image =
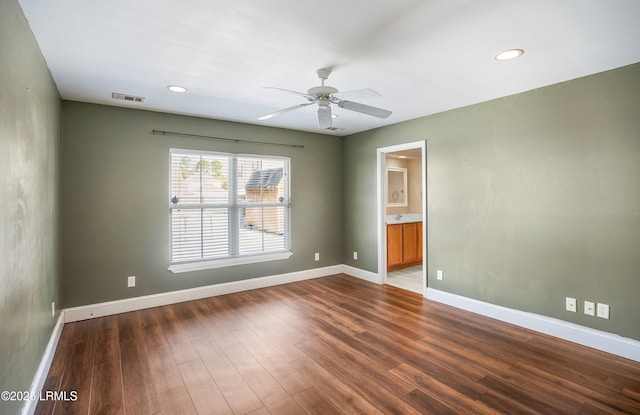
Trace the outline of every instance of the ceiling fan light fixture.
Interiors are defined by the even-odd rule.
[[[514,59],[519,57],[523,55],[524,54],[524,50],[520,49],[509,49],[500,53],[495,56],[495,60],[500,61],[506,61]]]
[[[177,93],[183,93],[187,92],[187,88],[182,86],[176,85],[170,85],[166,87],[171,91]]]
[[[332,125],[332,114],[331,109],[328,102],[319,101],[318,113],[318,122],[320,128],[330,128]]]

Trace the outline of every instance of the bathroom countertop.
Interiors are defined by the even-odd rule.
[[[400,219],[396,219],[398,215],[386,215],[385,223],[389,224],[396,224],[416,222],[422,222],[423,218],[423,214],[416,214],[410,213],[412,214],[402,214]]]

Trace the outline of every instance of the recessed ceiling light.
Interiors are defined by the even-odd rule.
[[[399,155],[398,158],[403,159],[407,158],[407,156],[403,155]]]
[[[521,49],[508,49],[496,55],[495,58],[496,60],[501,61],[511,60],[519,57],[523,55],[524,51]]]
[[[183,93],[187,91],[187,88],[186,88],[182,86],[174,85],[170,85],[167,87],[170,91],[178,93]]]

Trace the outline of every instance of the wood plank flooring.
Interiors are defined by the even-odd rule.
[[[77,400],[46,400],[39,403],[35,414],[200,414],[499,414],[640,414],[640,363],[635,362],[423,299],[419,294],[388,286],[380,286],[341,274],[329,277],[67,324],[65,326],[45,386],[45,391],[77,391]]]

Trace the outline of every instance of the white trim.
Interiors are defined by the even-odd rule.
[[[190,263],[178,263],[170,265],[167,269],[173,273],[179,273],[210,269],[232,266],[246,264],[256,263],[287,259],[293,255],[293,253],[289,251],[276,253],[247,256],[232,257],[224,259],[201,261]]]
[[[380,283],[385,284],[387,279],[386,270],[386,242],[387,236],[386,231],[385,220],[386,214],[385,203],[387,196],[387,191],[385,190],[386,176],[386,164],[384,148],[377,148],[377,161],[376,165],[377,171],[377,196],[377,235],[378,257],[378,272],[380,276]]]
[[[130,298],[70,308],[65,310],[65,322],[71,322],[144,309],[210,297],[283,284],[332,275],[341,273],[344,267],[340,265],[312,269],[283,274],[249,279],[168,292]]]
[[[640,341],[549,317],[504,307],[427,287],[426,298],[432,300],[526,328],[616,355],[640,362]]]
[[[373,272],[368,271],[364,270],[348,265],[343,265],[342,272],[345,274],[365,280],[374,283],[378,284],[382,284],[381,277],[380,275]]]
[[[22,415],[32,415],[34,412],[38,403],[41,392],[43,388],[57,347],[59,339],[61,335],[65,320],[64,314],[65,314],[64,310],[61,310],[57,321],[54,327],[49,340],[42,357],[39,365],[33,379],[30,391],[32,396],[37,398],[32,400],[27,400],[21,412]]]
[[[426,168],[427,164],[426,153],[426,141],[423,140],[396,145],[377,148],[377,221],[378,271],[381,283],[385,285],[387,281],[386,242],[386,202],[388,199],[386,185],[386,153],[408,150],[417,148],[421,149],[421,165],[422,183],[423,191],[427,189],[427,185]],[[422,246],[423,252],[423,288],[427,285],[427,208],[427,194],[423,192],[422,203],[422,211],[423,217],[422,222],[423,242]]]

